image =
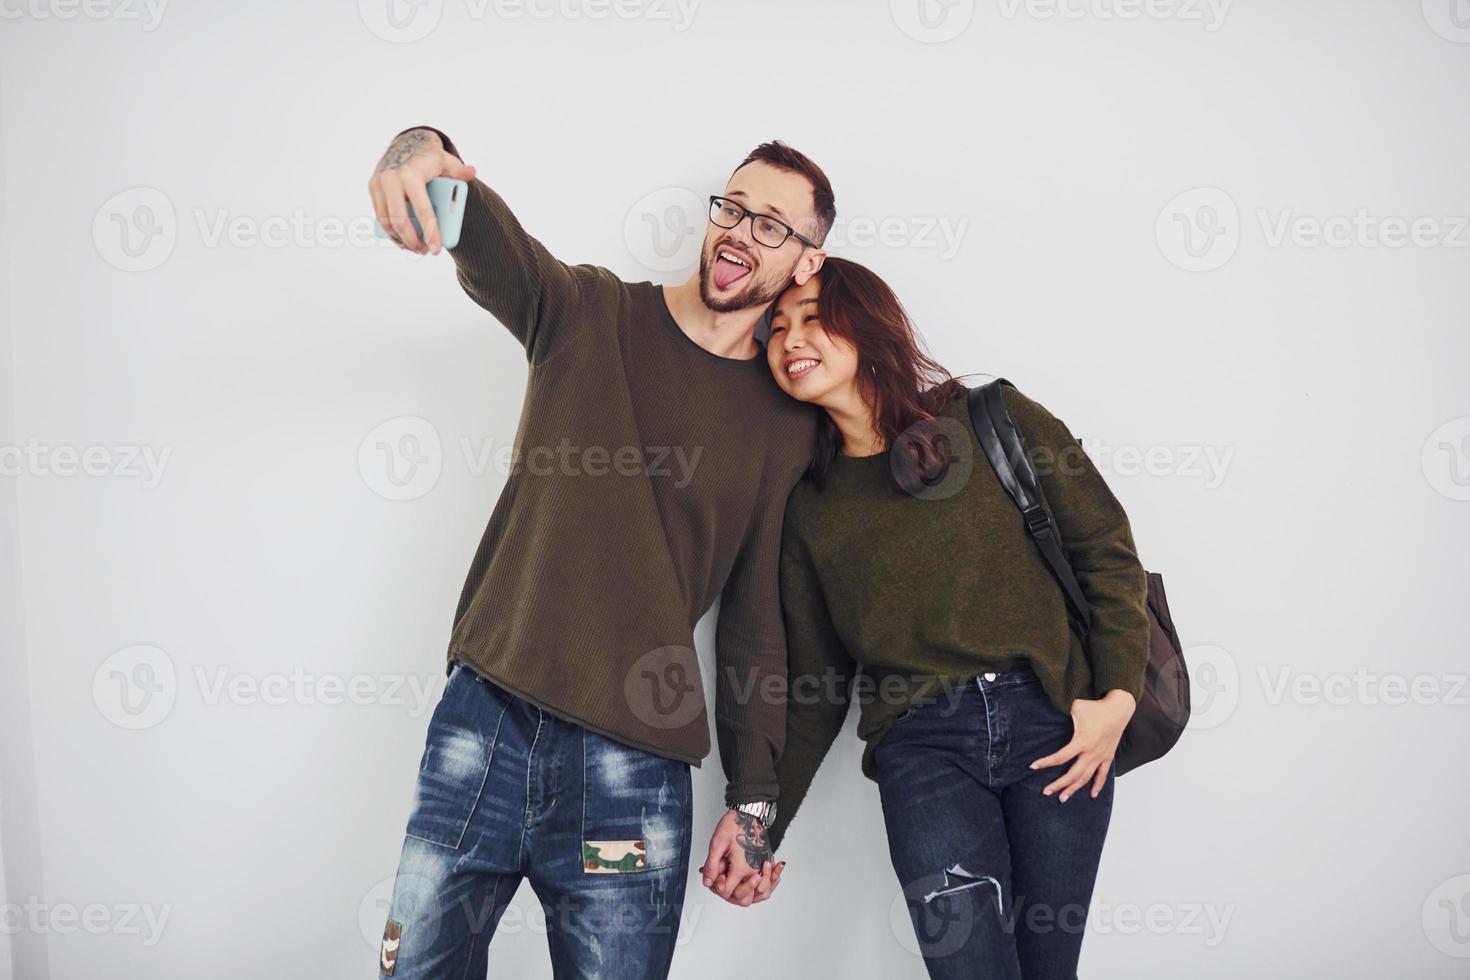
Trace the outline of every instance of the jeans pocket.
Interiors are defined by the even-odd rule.
[[[504,704],[486,694],[485,686],[476,683],[472,672],[456,661],[432,715],[421,760],[413,805],[406,832],[409,836],[451,848],[458,848],[481,795],[488,773]]]
[[[692,777],[688,763],[651,754],[583,728],[583,808],[580,860],[585,874],[635,873],[672,867],[682,861],[691,835]]]

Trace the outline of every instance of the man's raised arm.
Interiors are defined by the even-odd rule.
[[[417,126],[398,133],[378,163],[369,184],[375,215],[390,237],[402,247],[420,254],[439,253],[442,241],[427,192],[428,181],[441,176],[469,181],[460,240],[451,251],[460,285],[473,300],[500,320],[525,348],[528,361],[536,365],[549,358],[560,336],[575,333],[575,327],[561,329],[575,319],[586,288],[609,274],[590,265],[569,266],[557,259],[523,228],[500,196],[475,176],[475,168],[464,163],[449,136],[431,127]],[[422,240],[407,217],[407,205],[411,203],[424,231]]]

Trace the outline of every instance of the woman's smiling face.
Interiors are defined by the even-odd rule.
[[[792,285],[779,298],[773,315],[767,348],[768,364],[779,386],[794,399],[821,405],[833,402],[853,388],[857,372],[858,360],[856,349],[840,338],[830,336],[819,321],[817,299],[820,291],[821,277],[820,272],[802,285]]]

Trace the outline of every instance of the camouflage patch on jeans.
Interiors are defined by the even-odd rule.
[[[380,968],[382,973],[389,976],[393,975],[396,965],[401,938],[402,926],[390,918],[387,922],[384,931],[380,953]]]
[[[643,839],[619,841],[584,841],[582,848],[584,873],[627,873],[647,870],[646,847]]]

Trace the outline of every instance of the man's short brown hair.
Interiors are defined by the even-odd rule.
[[[820,167],[806,155],[778,140],[761,144],[751,151],[734,172],[753,162],[760,161],[785,171],[798,174],[806,178],[812,185],[815,215],[818,223],[817,234],[813,237],[819,243],[824,241],[834,222],[836,214],[834,194],[829,180]]]

